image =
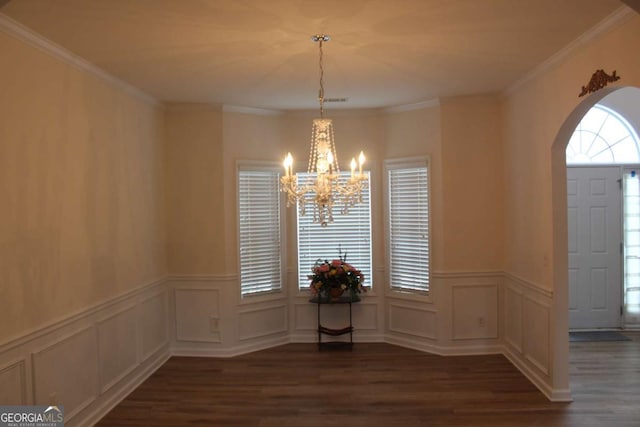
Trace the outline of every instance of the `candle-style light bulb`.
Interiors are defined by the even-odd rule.
[[[365,161],[365,157],[362,151],[361,151],[359,155],[359,171],[360,175],[362,175],[363,165]]]
[[[327,154],[327,159],[329,171],[329,173],[333,173],[332,172],[333,163],[334,159],[331,151],[330,150]]]
[[[352,158],[350,165],[351,167],[351,178],[354,178],[355,174],[356,162],[355,158]]]
[[[285,173],[287,177],[291,175],[292,171],[292,165],[293,161],[291,153],[289,152],[285,158],[284,162],[285,172]]]

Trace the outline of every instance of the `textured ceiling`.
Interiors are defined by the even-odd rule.
[[[318,46],[309,39],[312,34],[325,33],[333,37],[324,47],[326,97],[345,97],[349,100],[339,108],[383,107],[413,103],[448,96],[496,92],[505,89],[622,6],[618,0],[268,0],[14,0],[4,5],[0,12],[160,100],[179,102],[205,102],[264,108],[293,109],[317,107],[318,73]]]

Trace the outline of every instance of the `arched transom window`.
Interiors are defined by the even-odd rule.
[[[625,119],[614,111],[606,107],[597,104],[588,111],[576,128],[570,140],[566,150],[567,164],[619,164],[640,163],[640,157],[638,143],[638,137],[633,129]]]

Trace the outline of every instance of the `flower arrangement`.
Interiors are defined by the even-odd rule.
[[[361,271],[346,262],[346,252],[344,256],[340,253],[339,259],[335,259],[331,261],[318,259],[311,270],[313,274],[308,276],[310,282],[310,288],[314,295],[318,295],[325,298],[336,293],[348,292],[353,296],[367,290],[363,286],[364,276]]]

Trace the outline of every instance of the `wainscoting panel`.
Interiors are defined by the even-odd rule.
[[[505,342],[518,352],[522,352],[523,346],[523,325],[522,292],[510,286],[506,286],[505,309],[504,307],[505,318],[504,322],[505,328]]]
[[[169,356],[167,293],[164,279],[140,287],[41,327],[0,346],[0,403],[7,404],[65,405],[65,424],[70,427],[91,425],[97,421],[119,401],[132,391],[165,361]]]
[[[400,302],[392,302],[388,304],[388,327],[390,332],[398,333],[413,337],[432,340],[436,339],[436,314],[434,310]]]
[[[378,308],[377,304],[373,303],[360,302],[352,305],[353,324],[356,331],[377,331],[378,319]]]
[[[505,355],[550,399],[558,393],[552,386],[552,381],[550,377],[551,356],[551,306],[553,299],[553,293],[549,290],[510,274],[505,274],[505,280],[506,296],[503,309],[506,332],[504,339]]]
[[[170,316],[171,320],[172,354],[178,356],[231,357],[289,342],[288,297],[285,291],[241,298],[239,278],[237,274],[218,274],[216,275],[192,275],[170,276],[167,281],[169,288],[173,290]]]
[[[137,315],[135,307],[130,307],[97,322],[98,346],[98,371],[100,375],[100,389],[101,393],[105,392],[134,369],[138,363],[138,354],[137,347],[131,343],[137,343]]]
[[[96,329],[93,325],[72,334],[32,354],[34,386],[34,404],[39,405],[47,405],[54,402],[65,405],[65,416],[71,418],[81,410],[88,406],[97,397],[98,387],[98,358],[96,344]]]
[[[524,324],[527,325],[527,333],[524,338],[524,344],[523,348],[526,359],[530,362],[545,375],[549,373],[550,330],[550,306],[543,304],[532,298],[525,296],[523,300],[524,302]]]
[[[309,302],[305,301],[306,302],[295,302],[293,306],[294,314],[294,320],[295,322],[294,327],[296,331],[311,331],[316,332],[317,324],[317,307]]]
[[[471,284],[469,285],[452,285],[452,340],[458,340],[481,339],[498,339],[498,284]]]
[[[142,300],[139,306],[140,334],[142,361],[145,361],[154,355],[163,348],[165,348],[169,345],[168,324],[168,296],[166,291],[162,292]]]
[[[136,289],[0,346],[0,401],[21,404],[65,404],[68,426],[91,425],[163,363],[171,354],[228,357],[290,342],[312,342],[316,340],[317,306],[308,302],[309,296],[302,293],[291,296],[282,294],[241,301],[237,292],[237,276],[168,278]],[[502,352],[537,386],[549,397],[553,392],[550,387],[551,353],[550,340],[552,292],[508,274],[472,273],[434,274],[433,291],[429,297],[382,295],[365,295],[362,302],[353,305],[354,339],[371,342],[383,340],[395,344],[441,354],[474,354]],[[323,323],[330,327],[342,327],[348,320],[348,306],[321,306]]]
[[[27,405],[26,393],[26,375],[25,360],[22,359],[0,368],[0,404],[5,405]]]
[[[323,326],[334,329],[340,329],[349,325],[349,308],[348,304],[320,304],[321,322]],[[313,314],[314,318],[317,318],[317,305],[311,304],[314,309]],[[352,305],[352,316],[355,311],[355,307]]]
[[[176,340],[180,341],[221,343],[221,339],[219,326],[220,316],[219,312],[220,294],[217,289],[203,289],[192,288],[188,289],[175,289]]]
[[[261,306],[249,308],[245,308],[239,312],[239,340],[244,341],[268,336],[276,334],[284,334],[288,333],[287,308],[286,304],[279,304],[277,305]]]

